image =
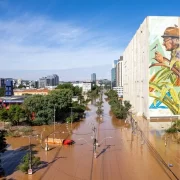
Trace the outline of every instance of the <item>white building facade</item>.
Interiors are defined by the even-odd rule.
[[[123,87],[113,87],[113,90],[117,92],[119,98],[120,96],[122,99],[123,95]]]
[[[123,87],[123,73],[124,75],[123,70],[124,72],[123,67],[123,56],[120,56],[120,58],[117,63],[116,68],[116,86],[119,87]]]
[[[84,93],[88,93],[86,92],[91,91],[92,87],[92,82],[79,82],[75,83],[72,83],[74,87],[75,86],[79,86],[77,87],[82,88],[82,92]]]
[[[173,71],[174,67],[178,72],[178,62],[180,62],[180,57],[178,54],[178,49],[179,45],[175,46],[174,50],[168,50],[166,46],[166,41],[170,40],[178,42],[179,38],[180,17],[159,17],[154,16],[150,17],[147,17],[141,25],[125,50],[123,54],[124,78],[123,86],[124,88],[123,96],[123,100],[129,100],[133,107],[133,111],[139,115],[144,115],[147,119],[160,117],[179,116],[180,114],[179,108],[180,106],[180,97],[177,96],[180,92],[180,87],[178,83],[178,78],[177,74]],[[162,58],[168,60],[166,61],[158,62],[158,59],[154,59],[157,53],[161,54]],[[175,56],[171,53],[174,52]]]
[[[113,87],[113,90],[117,91],[119,97],[123,97],[123,77],[124,73],[123,70],[124,72],[123,63],[123,56],[120,56],[120,60],[119,58],[118,61],[116,65],[116,87]]]

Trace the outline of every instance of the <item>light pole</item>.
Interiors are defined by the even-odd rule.
[[[45,133],[45,128],[44,128],[40,135],[40,143],[42,148],[46,150],[44,151],[49,151],[48,139],[48,135],[46,138],[45,147],[45,149],[42,144],[43,136],[44,131]]]
[[[98,157],[97,156],[96,151],[97,142],[96,135],[96,131],[97,133],[95,126],[92,128],[93,134],[93,150],[94,158]]]
[[[72,129],[73,117],[73,113],[72,109],[75,107],[69,107],[71,108],[71,133],[72,131],[73,127]]]
[[[38,138],[39,136],[39,134],[35,135],[24,136],[22,136],[27,138],[28,136],[29,140],[29,152],[28,165],[28,175],[32,175],[33,174],[33,170],[32,167],[33,169],[32,164],[32,154],[31,141],[31,137],[35,137]]]
[[[31,144],[31,135],[29,135],[29,165],[28,174],[31,175],[32,175],[33,171],[32,173],[32,157]]]
[[[45,151],[49,151],[48,139],[48,135],[47,138],[45,145]]]
[[[56,119],[55,112],[56,114],[55,104],[54,107],[54,127],[53,132],[54,130],[53,137],[53,142],[54,144],[55,134],[55,117]],[[48,140],[48,139],[47,138],[47,140]]]
[[[99,143],[98,144],[97,137],[97,127],[96,129],[95,125],[93,125],[92,130],[92,137],[91,135],[92,143],[94,144],[89,144],[87,140],[83,138],[77,139],[79,140],[83,140],[89,145],[92,147],[93,147],[93,152],[94,158],[97,158],[97,150],[96,152],[97,148],[97,146],[98,148],[105,139],[110,139],[113,137],[106,137]]]

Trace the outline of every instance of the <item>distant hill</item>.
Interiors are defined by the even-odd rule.
[[[96,66],[80,68],[67,69],[63,69],[45,70],[0,70],[0,78],[9,78],[11,77],[17,79],[21,78],[22,79],[36,80],[40,78],[51,74],[55,74],[59,75],[60,79],[60,81],[68,81],[85,80],[89,80],[91,79],[91,75],[92,73],[96,73],[97,79],[110,79],[111,64],[107,64],[106,65]]]

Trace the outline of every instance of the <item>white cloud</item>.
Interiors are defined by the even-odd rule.
[[[46,69],[60,69],[98,65],[105,64],[110,64],[112,60],[117,59],[121,55],[122,51],[121,47],[117,47],[116,45],[120,39],[116,38],[116,35],[103,31],[91,31],[86,28],[79,26],[69,22],[65,22],[53,21],[47,18],[43,17],[34,17],[27,15],[23,17],[10,20],[0,20],[0,69]]]

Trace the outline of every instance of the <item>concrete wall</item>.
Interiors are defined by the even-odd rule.
[[[148,60],[148,34],[147,23],[147,19],[145,19],[131,41],[130,42],[128,46],[125,50],[123,54],[124,74],[124,88],[123,99],[125,100],[129,100],[131,103],[135,112],[139,115],[143,115],[143,114],[148,117],[148,111],[147,107],[148,103],[148,63],[147,58]]]
[[[175,116],[179,115],[179,112],[174,110],[171,106],[172,103],[175,110],[180,106],[180,100],[178,94],[180,91],[180,87],[178,83],[178,77],[173,74],[170,64],[172,57],[172,51],[167,51],[163,43],[164,38],[160,37],[164,34],[165,29],[169,27],[175,27],[175,25],[178,25],[180,17],[152,17],[147,17],[141,25],[125,50],[123,54],[124,74],[124,100],[129,100],[131,103],[135,112],[139,115],[145,115],[148,119],[152,117],[165,117],[175,115]],[[171,80],[168,75],[165,77],[162,76],[158,77],[157,71],[163,71],[164,65],[156,66],[150,66],[158,61],[154,59],[156,50],[157,51],[162,54],[163,57],[169,59],[166,69],[172,74]],[[176,49],[175,55],[176,59],[174,61],[176,67],[180,67],[178,63],[180,62],[179,56],[180,50],[178,53]],[[172,102],[168,104],[163,100],[167,99]],[[160,88],[152,88],[152,83]],[[158,44],[157,48],[153,49],[157,43]],[[157,78],[163,79],[163,81],[158,79]]]

